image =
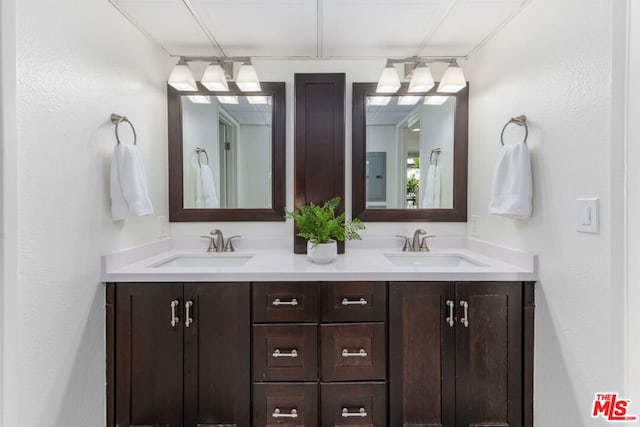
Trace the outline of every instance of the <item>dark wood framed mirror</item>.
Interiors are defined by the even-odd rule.
[[[195,92],[181,92],[168,85],[169,194],[170,222],[210,221],[285,221],[285,82],[261,82],[262,92],[242,92],[234,83],[229,82],[229,92],[214,92],[208,90],[198,82],[199,91]]]
[[[442,222],[467,222],[468,108],[468,87],[455,94],[437,93],[437,84],[431,91],[424,93],[408,93],[408,84],[403,84],[396,94],[376,94],[376,83],[353,83],[352,148],[352,216],[367,222],[433,221]]]

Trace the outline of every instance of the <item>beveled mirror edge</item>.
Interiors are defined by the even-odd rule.
[[[285,119],[285,82],[261,82],[262,92],[242,92],[234,83],[229,82],[229,92],[216,92],[208,90],[198,82],[198,92],[180,92],[167,84],[168,116],[169,218],[170,222],[256,221],[285,221],[286,160]],[[182,112],[181,95],[203,95],[207,96],[226,95],[265,95],[273,97],[272,108],[272,154],[271,158],[272,176],[272,207],[257,209],[187,209],[183,207],[183,155]]]
[[[353,83],[352,100],[352,216],[366,222],[467,222],[468,154],[468,103],[469,85],[458,93],[446,95],[456,97],[454,136],[454,168],[453,191],[453,209],[366,209],[366,182],[365,173],[366,151],[366,96],[389,96],[408,95],[421,96],[438,94],[435,86],[431,91],[423,93],[408,93],[408,83],[403,83],[400,89],[395,94],[376,94],[377,83]]]

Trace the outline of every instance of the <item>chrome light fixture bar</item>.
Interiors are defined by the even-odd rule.
[[[456,58],[439,58],[417,57],[407,57],[409,58],[391,59],[387,59],[386,65],[381,74],[376,91],[378,93],[396,93],[401,86],[400,78],[394,64],[403,64],[405,67],[405,78],[410,78],[408,93],[422,93],[430,91],[435,86],[435,82],[428,64],[431,63],[448,63],[449,66],[444,74],[436,92],[449,93],[454,93],[459,91],[466,87],[466,82],[464,74],[458,63]]]
[[[251,57],[217,57],[195,56],[180,56],[179,60],[170,75],[168,83],[173,87],[181,91],[198,91],[197,86],[188,62],[208,62],[209,64],[206,68],[200,81],[208,90],[218,92],[225,92],[229,91],[228,80],[234,80],[233,71],[234,63],[242,63],[235,81],[239,88],[245,92],[261,92],[261,87],[257,74],[251,62]]]

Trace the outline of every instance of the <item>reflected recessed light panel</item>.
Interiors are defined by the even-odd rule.
[[[238,98],[238,96],[217,96],[217,98],[220,103],[227,104],[237,104],[239,103]]]
[[[199,95],[192,95],[188,96],[188,98],[192,103],[201,104],[210,104],[211,102],[210,98],[209,96]]]
[[[449,98],[448,96],[426,96],[425,99],[424,104],[427,105],[441,105],[445,103]]]
[[[391,97],[387,96],[371,96],[373,97],[368,97],[367,100],[368,105],[377,106],[385,106],[389,104],[391,100]]]
[[[423,97],[417,96],[400,96],[398,100],[398,105],[414,105],[418,103],[421,99]]]
[[[270,104],[270,97],[264,96],[247,96],[246,98],[249,103],[252,104]]]

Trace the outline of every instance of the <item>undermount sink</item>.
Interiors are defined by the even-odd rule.
[[[402,253],[388,253],[383,255],[393,264],[399,266],[434,267],[476,267],[483,266],[485,265],[462,255],[456,254],[439,254],[428,252],[404,252]]]
[[[154,264],[150,267],[159,268],[188,268],[207,267],[211,268],[226,267],[238,267],[243,265],[253,257],[253,254],[226,254],[209,253],[205,254],[194,254],[173,256],[169,258]]]

